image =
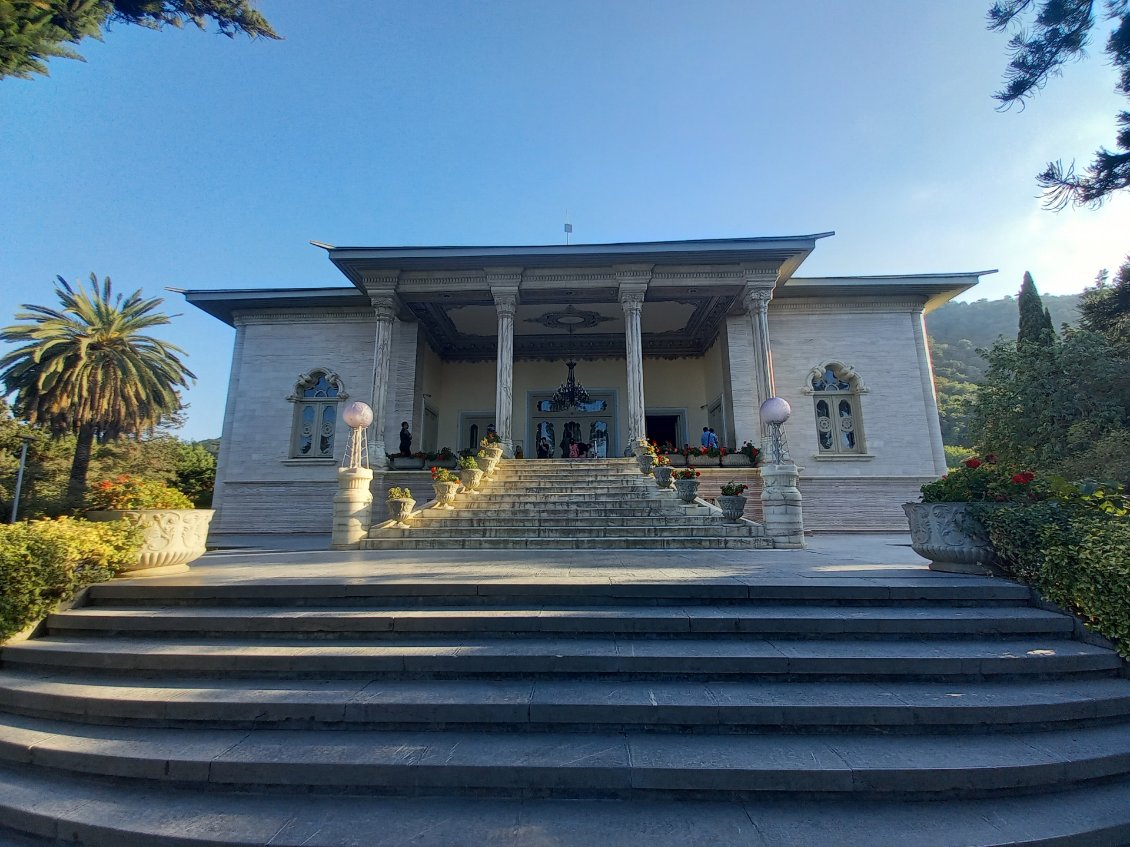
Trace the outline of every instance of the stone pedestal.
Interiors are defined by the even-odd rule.
[[[768,464],[761,467],[763,486],[761,495],[763,518],[766,535],[772,539],[775,548],[804,548],[802,506],[802,497],[797,487],[799,469],[793,464]]]
[[[373,476],[372,470],[365,468],[342,468],[337,471],[338,481],[338,491],[333,500],[333,516],[331,550],[357,549],[362,538],[366,536],[371,525],[372,497],[370,486]]]

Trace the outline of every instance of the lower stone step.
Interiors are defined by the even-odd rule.
[[[676,537],[672,538],[651,537],[629,538],[618,537],[576,538],[559,537],[541,538],[512,537],[508,538],[450,538],[416,537],[398,538],[372,537],[360,541],[360,550],[507,550],[511,549],[552,550],[602,549],[773,549],[772,540],[764,537],[712,537],[699,538]]]
[[[41,766],[83,775],[205,785],[221,789],[293,790],[324,789],[419,794],[585,797],[683,796],[727,799],[771,793],[787,797],[794,793],[920,796],[985,796],[1007,790],[1059,790],[1090,779],[1125,778],[1130,770],[1130,725],[1048,730],[1021,741],[1009,735],[885,735],[850,733],[673,734],[633,732],[538,733],[341,730],[244,731],[87,726],[74,735],[67,723],[9,715],[0,717],[0,762]]]
[[[598,523],[579,523],[571,527],[526,525],[483,525],[469,521],[463,526],[454,520],[438,525],[427,522],[409,522],[409,527],[383,527],[372,530],[370,539],[400,539],[424,536],[430,540],[464,539],[538,540],[543,539],[575,541],[613,537],[624,538],[703,539],[740,538],[752,535],[755,528],[752,524],[727,524],[718,519],[711,523],[688,524],[642,519],[634,525],[605,526]]]

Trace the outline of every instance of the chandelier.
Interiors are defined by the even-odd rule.
[[[583,386],[575,378],[574,369],[577,363],[573,361],[567,361],[568,375],[566,380],[551,397],[550,401],[553,411],[563,411],[579,409],[591,402],[590,398]]]

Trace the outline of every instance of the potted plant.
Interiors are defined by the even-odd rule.
[[[406,522],[415,506],[416,501],[412,497],[410,489],[402,487],[390,487],[387,496],[387,507],[389,519],[404,527],[408,526]]]
[[[747,440],[740,449],[736,450],[731,449],[723,454],[721,466],[740,467],[756,465],[760,451],[751,442]]]
[[[646,475],[651,473],[657,457],[657,444],[653,441],[644,441],[642,444],[642,449],[637,452],[637,461],[642,473]]]
[[[457,457],[450,447],[444,447],[434,453],[428,454],[427,461],[431,463],[431,466],[440,468],[453,469],[456,467]]]
[[[125,571],[125,575],[139,575],[143,573],[167,573],[187,569],[187,564],[205,554],[208,528],[214,514],[212,509],[195,509],[187,496],[161,482],[148,481],[129,475],[121,475],[110,480],[104,480],[94,485],[86,497],[87,519],[94,521],[126,520],[142,530],[144,538],[136,566]]]
[[[485,478],[491,477],[496,469],[500,460],[501,449],[498,450],[498,455],[495,455],[495,451],[489,451],[485,448],[481,448],[475,456]]]
[[[982,458],[971,457],[941,478],[921,486],[922,502],[903,504],[909,522],[912,550],[931,561],[930,568],[939,571],[993,575],[1002,573],[995,565],[995,556],[987,532],[978,517],[978,513],[1000,502],[1024,502],[1043,499],[1045,492],[1032,472],[1009,467],[997,462],[993,455]]]
[[[750,486],[731,481],[721,486],[721,492],[718,498],[718,504],[722,510],[724,520],[731,522],[738,522],[744,514],[747,498],[744,493]]]
[[[476,491],[481,483],[484,472],[480,469],[474,456],[462,456],[458,461],[459,475],[465,491],[470,492]]]
[[[492,457],[497,460],[501,458],[503,451],[501,439],[494,430],[490,430],[480,442],[480,449],[486,453],[486,458]]]
[[[417,452],[410,456],[406,456],[399,454],[388,454],[391,468],[397,470],[418,470],[423,468],[425,463],[427,454],[423,452]]]
[[[675,486],[679,496],[682,501],[688,503],[693,503],[697,497],[699,482],[700,472],[693,467],[689,466],[687,468],[679,470],[674,473],[675,482]]]
[[[440,508],[451,509],[453,500],[458,492],[460,481],[459,477],[454,471],[434,465],[431,469],[436,506]]]
[[[665,454],[661,454],[656,456],[653,474],[658,488],[663,489],[670,489],[672,485],[674,469],[671,465],[669,456]]]

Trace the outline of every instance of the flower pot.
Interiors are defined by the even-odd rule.
[[[655,456],[645,452],[637,455],[637,461],[642,474],[650,474],[655,461]]]
[[[1003,572],[995,566],[995,555],[987,534],[981,523],[969,513],[969,503],[907,503],[902,506],[908,518],[911,537],[911,546],[915,553],[931,561],[930,570],[985,575],[999,575]]]
[[[717,499],[718,504],[723,513],[723,519],[727,522],[736,523],[743,517],[747,500],[748,498],[744,495],[719,495]]]
[[[145,537],[135,566],[123,570],[122,576],[156,575],[186,570],[187,564],[205,554],[208,528],[215,512],[210,509],[138,509],[134,510],[102,510],[86,512],[87,519],[98,522],[125,520],[141,528]]]
[[[455,469],[457,465],[457,458],[454,456],[448,459],[437,458],[430,463],[429,467],[435,467],[447,469]]]
[[[418,470],[423,469],[425,460],[421,458],[411,457],[395,456],[390,459],[390,467],[394,470]]]
[[[484,477],[492,477],[498,466],[500,459],[497,457],[489,457],[478,460],[484,464],[482,468]]]
[[[433,487],[435,498],[437,508],[451,509],[453,501],[458,492],[460,482],[449,481],[451,482],[434,482]]]
[[[487,459],[493,459],[496,461],[502,457],[503,449],[501,446],[495,445],[481,448],[485,454]]]
[[[483,475],[482,469],[464,469],[459,472],[460,478],[464,489],[469,492],[476,491],[480,486]]]
[[[736,452],[734,453],[729,453],[721,457],[721,466],[726,467],[749,467],[751,464],[749,457],[744,453]]]
[[[407,526],[406,522],[415,506],[416,502],[413,498],[393,498],[387,500],[388,518],[403,526]]]
[[[670,489],[672,486],[674,470],[670,465],[656,466],[653,471],[653,474],[658,488],[663,489]]]
[[[684,503],[693,503],[697,497],[699,483],[699,479],[675,479],[674,483],[679,497]]]

